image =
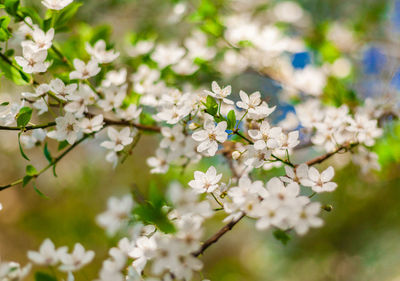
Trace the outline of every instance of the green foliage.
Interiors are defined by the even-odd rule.
[[[286,231],[280,229],[276,229],[273,233],[274,238],[281,242],[283,245],[287,245],[287,244],[291,238]]]
[[[26,175],[28,176],[32,176],[30,177],[37,175],[38,172],[37,171],[35,167],[31,165],[27,165],[26,168]]]
[[[396,163],[400,162],[400,122],[397,121],[392,125],[390,127],[386,128],[385,132],[384,137],[379,139],[374,147],[374,151],[378,154],[380,163],[382,167],[386,167]]]
[[[59,141],[58,148],[59,151],[63,149],[69,145],[69,143],[65,140],[60,142]]]
[[[60,11],[52,11],[51,22],[56,31],[62,31],[64,30],[66,25],[75,15],[78,11],[82,3],[78,2],[73,2],[66,7]]]
[[[229,111],[229,112],[227,116],[227,129],[230,130],[234,129],[236,124],[236,117],[235,112],[236,111],[233,110]]]
[[[1,18],[0,16],[0,41],[4,42],[11,38],[12,36],[11,32],[8,30],[8,26],[10,22],[10,17],[6,16],[2,16]]]
[[[18,8],[20,4],[20,1],[18,0],[5,0],[4,3],[7,14],[8,12],[11,15],[16,16],[17,14]]]
[[[53,276],[43,272],[35,272],[34,278],[36,278],[33,280],[38,281],[57,281],[57,278],[53,277]]]
[[[328,77],[327,84],[324,90],[323,96],[322,100],[327,104],[331,104],[335,106],[339,106],[345,104],[346,104],[351,108],[357,106],[359,103],[356,93],[347,85],[345,80],[332,77]]]
[[[157,187],[154,182],[150,184],[149,193],[149,198],[145,203],[141,204],[134,208],[133,213],[137,218],[139,220],[146,224],[154,224],[161,231],[165,233],[171,233],[175,232],[175,228],[168,218],[164,206],[168,206],[165,199]]]
[[[43,152],[45,156],[49,163],[52,163],[53,159],[49,150],[48,149],[48,144],[47,141],[44,145],[44,147]]]
[[[218,105],[216,101],[213,97],[209,96],[207,96],[206,101],[206,103],[202,103],[206,106],[206,112],[211,115],[214,116],[217,114],[218,110]]]
[[[20,141],[20,137],[22,133],[23,132],[19,132],[18,137],[18,142],[20,153],[22,156],[24,158],[29,161],[30,161],[30,160],[24,152]]]
[[[4,73],[5,77],[9,79],[15,83],[17,85],[28,85],[31,79],[29,75],[24,73],[24,72],[13,66],[11,62],[7,62],[2,59],[0,59],[0,70]]]
[[[17,126],[23,128],[28,124],[31,119],[32,115],[32,108],[28,107],[22,107],[17,115],[16,120],[17,118]]]

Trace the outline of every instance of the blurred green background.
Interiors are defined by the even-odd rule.
[[[323,228],[311,230],[304,238],[293,235],[287,246],[273,238],[272,232],[256,232],[252,220],[243,221],[215,245],[208,250],[203,258],[205,265],[203,276],[213,281],[236,281],[291,280],[400,281],[400,152],[400,127],[392,124],[386,131],[387,139],[376,146],[383,167],[381,172],[362,175],[358,167],[352,166],[347,155],[340,155],[325,163],[343,166],[334,178],[340,187],[332,194],[318,195],[317,200],[333,206],[333,212],[321,214],[326,223]],[[108,249],[115,245],[115,239],[109,238],[95,223],[96,215],[105,210],[107,198],[111,196],[121,196],[131,191],[134,185],[145,195],[151,179],[155,179],[160,189],[165,189],[168,182],[176,178],[179,173],[171,173],[165,176],[152,176],[143,160],[153,154],[157,144],[155,136],[145,136],[125,163],[113,170],[104,160],[104,151],[92,140],[73,152],[57,165],[58,177],[54,178],[50,170],[37,180],[37,187],[51,199],[41,198],[30,185],[24,188],[17,186],[0,193],[0,201],[5,208],[0,213],[0,256],[2,260],[11,260],[25,263],[27,250],[37,249],[43,239],[50,237],[57,246],[67,245],[71,248],[75,242],[81,242],[85,247],[96,252],[95,261],[83,270],[90,279],[95,279],[102,262],[107,256]],[[118,48],[128,31],[156,33],[159,38],[178,37],[186,32],[185,26],[166,24],[170,9],[178,1],[156,0],[124,0],[103,1],[86,0],[77,18],[91,26],[110,25],[113,31],[110,36]],[[386,36],[384,30],[391,1],[375,0],[324,0],[304,0],[298,2],[310,13],[317,27],[333,20],[352,25],[366,43],[371,37],[377,40]],[[19,155],[16,133],[0,132],[0,183],[7,183],[22,176],[26,163]],[[34,166],[41,167],[46,162],[40,149],[28,151]],[[210,221],[207,236],[214,232],[223,224],[219,215],[214,220]],[[12,85],[2,79],[1,92],[13,92]],[[306,150],[302,156],[307,159],[315,156],[316,152]],[[193,168],[186,171],[183,177],[190,178]],[[200,1],[184,1],[194,6]],[[40,7],[40,1],[31,1],[33,5]],[[219,169],[227,169],[221,160]],[[85,280],[78,273],[77,280]]]

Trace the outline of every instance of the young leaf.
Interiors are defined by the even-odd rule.
[[[8,26],[10,22],[10,17],[6,16],[2,16],[1,18],[0,16],[0,41],[4,42],[8,40],[12,35],[8,28]]]
[[[51,275],[48,274],[43,272],[35,272],[34,278],[36,278],[33,280],[38,281],[57,281],[57,279]]]
[[[214,98],[210,96],[207,96],[205,105],[206,107],[206,112],[211,115],[214,116],[217,114],[218,110],[218,105]]]
[[[53,17],[55,17],[54,24],[54,28],[57,30],[63,27],[77,12],[79,8],[83,3],[75,2],[74,2],[70,4],[65,8],[58,13],[53,14]]]
[[[286,245],[291,238],[286,232],[280,229],[278,229],[273,232],[274,237],[278,240],[284,245]]]
[[[229,111],[229,112],[227,116],[227,129],[230,130],[234,129],[234,128],[236,124],[236,117],[235,112],[236,111],[233,110]]]
[[[50,163],[54,160],[53,159],[48,149],[48,143],[46,142],[44,146],[44,154],[49,163]]]
[[[68,146],[69,143],[65,140],[60,142],[59,141],[58,149],[59,151],[63,149]]]
[[[0,62],[0,70],[4,73],[5,77],[11,80],[17,85],[26,85],[30,83],[31,77],[23,72],[17,69],[8,63],[1,59]]]
[[[31,118],[32,114],[32,108],[28,107],[22,107],[19,112],[17,116],[17,126],[23,128],[28,124]]]
[[[36,176],[38,172],[37,171],[35,167],[31,165],[27,165],[29,166],[26,166],[26,175],[28,176],[32,176],[30,177]]]
[[[38,195],[46,199],[49,199],[49,197],[48,197],[44,194],[37,188],[35,183],[33,181],[33,187],[36,192],[37,194],[38,192]]]
[[[32,176],[29,176],[27,175],[23,177],[22,183],[22,187],[24,187],[29,183],[32,178]]]
[[[5,0],[4,2],[5,8],[7,13],[14,16],[17,15],[18,7],[20,3],[20,0]]]
[[[22,132],[21,131],[18,135],[18,140],[19,148],[20,152],[23,157],[24,158],[29,161],[30,161],[30,160],[24,152],[20,141],[20,136]]]

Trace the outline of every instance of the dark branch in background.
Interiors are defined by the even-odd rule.
[[[27,131],[42,128],[46,128],[51,127],[56,125],[56,123],[54,122],[50,122],[46,124],[36,125],[26,126],[25,128],[19,127],[14,127],[0,126],[0,130],[4,130],[21,131]]]
[[[317,157],[305,162],[308,166],[313,166],[311,165],[319,164],[336,154],[349,151],[351,148],[355,147],[360,144],[358,143],[353,143],[349,144],[343,145],[333,151]],[[298,166],[297,164],[296,166]]]

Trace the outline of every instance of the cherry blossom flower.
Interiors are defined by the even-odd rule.
[[[102,63],[109,63],[115,60],[119,55],[119,53],[112,50],[107,51],[106,48],[106,42],[103,40],[98,40],[93,47],[88,43],[86,43],[86,50],[97,62]]]
[[[60,256],[61,256],[67,253],[67,247],[63,247],[56,249],[53,243],[50,239],[45,239],[40,247],[38,252],[32,251],[28,251],[27,255],[30,260],[36,264],[40,265],[53,266],[57,264],[58,264]]]
[[[119,132],[115,129],[113,127],[109,127],[107,132],[110,140],[109,141],[105,141],[100,144],[101,146],[113,151],[117,152],[122,150],[123,148],[131,143],[132,143],[133,139],[131,136],[131,131],[129,127],[125,127],[120,131]]]
[[[80,122],[80,126],[83,132],[87,134],[88,134],[99,131],[103,126],[103,119],[104,119],[102,114],[98,114],[100,115],[97,115],[92,118],[83,118]]]
[[[107,202],[107,210],[96,217],[96,221],[100,226],[106,229],[107,233],[112,236],[116,234],[118,230],[120,230],[124,225],[128,223],[128,220],[131,212],[134,205],[134,201],[132,199],[131,195],[126,195],[120,199],[115,197],[110,197]]]
[[[185,139],[185,135],[183,133],[183,127],[180,125],[175,125],[175,126],[171,128],[169,127],[165,127],[161,128],[161,133],[163,136],[163,138],[160,143],[160,147],[163,148],[169,148],[172,150],[176,150],[181,146],[184,139]]]
[[[273,149],[278,147],[279,145],[279,139],[282,133],[282,128],[278,127],[272,127],[272,129],[267,121],[263,121],[260,126],[259,130],[249,130],[248,132],[251,138],[255,140],[254,147],[255,149],[260,150],[264,149],[265,148]]]
[[[227,97],[231,94],[231,90],[232,90],[230,85],[223,88],[220,87],[217,82],[213,81],[212,84],[212,91],[205,90],[205,93],[211,96],[223,101],[228,104],[233,104],[233,101],[229,100]]]
[[[84,80],[97,75],[101,70],[96,60],[90,60],[86,65],[82,60],[76,59],[74,59],[73,64],[75,68],[75,71],[72,71],[69,76],[71,80],[73,79],[77,79]]]
[[[195,141],[200,142],[199,146],[197,147],[197,151],[200,152],[206,151],[210,156],[214,156],[218,148],[218,142],[222,144],[226,140],[228,135],[225,131],[227,127],[227,123],[224,121],[220,122],[216,126],[212,120],[206,120],[204,124],[204,130],[200,130],[193,133],[192,137]]]
[[[65,253],[61,253],[59,257],[62,264],[60,265],[59,269],[62,271],[67,272],[71,272],[76,271],[80,269],[91,262],[96,254],[92,251],[85,251],[84,247],[79,243],[76,243],[74,247],[73,251],[71,254]]]
[[[70,113],[66,113],[65,116],[56,118],[56,129],[52,131],[47,133],[47,136],[51,138],[57,139],[59,141],[67,140],[70,145],[74,144],[76,140],[77,140],[81,133],[81,131],[78,120],[74,117],[74,115]]]
[[[212,166],[207,170],[206,174],[199,171],[195,171],[194,174],[194,180],[192,180],[188,183],[190,187],[192,187],[195,192],[198,193],[205,193],[203,192],[211,193],[215,191],[218,187],[218,183],[220,180],[222,176],[222,174],[217,174],[217,172],[214,166]]]
[[[312,167],[309,168],[308,173],[308,178],[304,178],[300,180],[300,183],[305,186],[311,187],[313,191],[318,193],[323,192],[331,192],[335,190],[337,186],[337,184],[329,181],[334,177],[334,171],[333,167],[330,166],[320,174],[316,168]]]
[[[36,26],[31,34],[33,40],[31,41],[24,41],[21,43],[22,47],[29,45],[32,49],[36,51],[47,50],[52,47],[52,41],[54,37],[55,32],[54,28],[49,29],[47,32],[45,32]]]
[[[23,56],[16,56],[15,59],[18,64],[22,67],[24,72],[29,73],[39,73],[46,72],[48,67],[50,66],[50,62],[45,62],[47,55],[47,50],[40,50],[38,51],[30,45],[25,45],[23,48]]]
[[[57,78],[52,80],[51,79],[50,85],[49,83],[51,89],[56,95],[56,96],[64,101],[66,101],[68,97],[69,96],[73,94],[76,90],[78,85],[77,84],[73,84],[65,85],[63,81],[61,79]]]
[[[261,103],[261,95],[259,91],[253,93],[249,96],[248,94],[243,91],[240,91],[239,93],[241,100],[236,103],[237,107],[241,108],[246,110],[250,108],[254,108],[258,107]]]
[[[308,230],[311,227],[320,227],[324,224],[321,218],[317,217],[321,209],[321,204],[318,202],[313,202],[305,206],[297,212],[297,216],[295,216],[292,220],[295,222],[292,222],[294,226],[295,231],[300,235],[304,235]]]

